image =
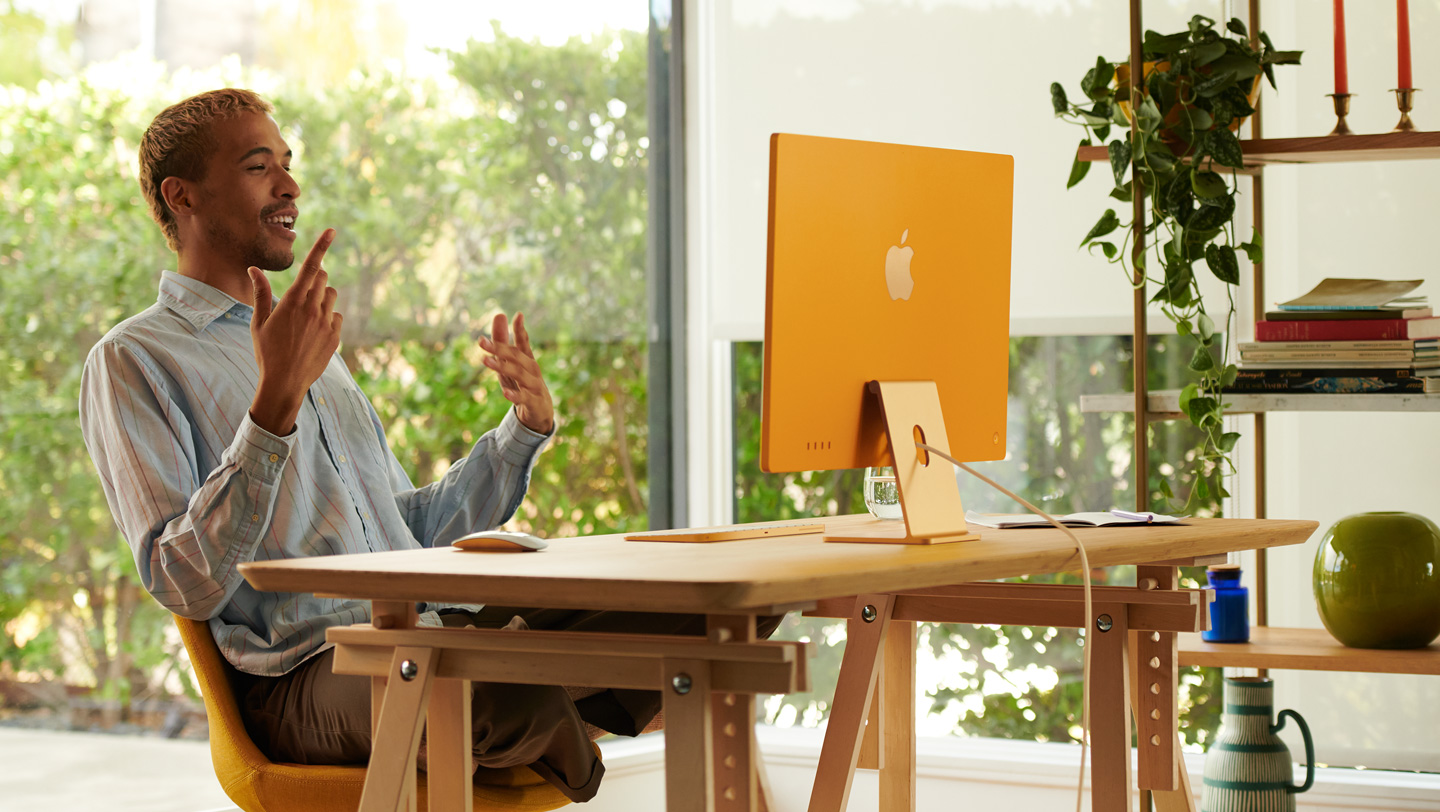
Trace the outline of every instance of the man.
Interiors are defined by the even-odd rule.
[[[265,101],[247,90],[223,89],[188,98],[157,115],[140,146],[140,183],[153,216],[178,256],[177,271],[162,273],[157,303],[113,328],[89,353],[82,380],[81,427],[116,521],[130,545],[143,583],[157,601],[178,615],[207,621],[221,651],[242,676],[241,703],[252,737],[275,760],[305,763],[364,763],[370,750],[369,679],[334,675],[325,629],[370,620],[368,603],[255,591],[241,577],[236,566],[247,561],[445,545],[461,535],[498,526],[512,516],[524,497],[532,465],[555,427],[552,400],[531,348],[522,315],[495,317],[490,338],[480,340],[486,366],[496,371],[512,410],[436,483],[416,489],[386,445],[379,418],[336,353],[342,318],[323,263],[336,232],[327,228],[312,246],[291,288],[276,302],[264,273],[291,266],[301,190],[290,172],[292,156]],[[474,763],[497,767],[527,764],[577,802],[592,798],[603,773],[585,724],[633,736],[659,712],[655,692],[608,691],[573,702],[562,687],[476,684],[473,700]],[[702,618],[429,604],[421,624],[703,634]]]

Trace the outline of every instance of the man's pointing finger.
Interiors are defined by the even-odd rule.
[[[323,259],[334,238],[336,231],[332,228],[327,228],[317,239],[304,261],[297,279],[308,276],[313,277],[322,267]]]

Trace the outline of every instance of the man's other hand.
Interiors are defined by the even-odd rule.
[[[295,280],[273,311],[271,287],[263,272],[254,266],[248,269],[254,294],[254,312],[251,327],[255,355],[259,369],[259,385],[251,410],[252,420],[263,429],[278,435],[288,434],[292,429],[307,390],[322,374],[339,345],[342,317],[334,308],[338,292],[327,285],[328,277],[322,266],[324,256],[335,236],[334,229],[326,229],[317,240],[304,261]]]
[[[486,352],[482,363],[498,373],[503,396],[515,405],[517,416],[521,423],[536,433],[548,435],[554,429],[554,410],[551,396],[533,352],[525,326],[523,314],[517,313],[514,320],[514,335],[512,340],[506,316],[502,312],[493,318],[491,336],[479,338],[479,345]]]

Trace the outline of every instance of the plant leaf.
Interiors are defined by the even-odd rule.
[[[1231,452],[1234,448],[1241,436],[1238,432],[1227,432],[1222,435],[1217,445],[1220,450],[1225,453]]]
[[[1152,30],[1147,30],[1144,35],[1143,42],[1143,50],[1146,56],[1154,56],[1169,57],[1174,55],[1190,44],[1190,38],[1188,32],[1169,35],[1162,35]]]
[[[1210,231],[1221,228],[1232,219],[1236,206],[1234,197],[1230,194],[1204,201],[1205,205],[1200,206],[1185,225],[1186,228],[1198,231]]]
[[[1101,248],[1107,259],[1113,260],[1118,253],[1118,247],[1113,243],[1106,241],[1099,241],[1090,244],[1089,249],[1092,253],[1097,246]]]
[[[1236,80],[1240,81],[1251,78],[1260,74],[1262,65],[1256,58],[1230,53],[1212,63],[1213,70],[1217,73],[1224,71],[1232,72]]]
[[[1111,198],[1128,203],[1133,202],[1133,183],[1128,181],[1122,186],[1113,188],[1109,194]]]
[[[1228,186],[1223,178],[1217,173],[1210,171],[1193,171],[1190,176],[1192,190],[1198,198],[1213,198],[1218,197],[1228,192]]]
[[[1201,311],[1197,318],[1197,331],[1203,342],[1208,342],[1211,336],[1215,335],[1215,326],[1212,319],[1205,313]]]
[[[1215,41],[1196,46],[1191,51],[1194,67],[1200,67],[1206,65],[1225,55],[1227,51],[1224,42]]]
[[[1227,24],[1227,29],[1241,37],[1248,37],[1248,32],[1246,27],[1242,21],[1238,18],[1232,17]]]
[[[1256,229],[1252,234],[1252,241],[1243,243],[1238,247],[1245,252],[1250,262],[1255,263],[1263,262],[1263,247],[1261,235]]]
[[[1055,115],[1060,115],[1068,111],[1069,105],[1065,91],[1062,85],[1057,82],[1053,82],[1050,87],[1052,105]]]
[[[1207,246],[1205,254],[1206,264],[1214,275],[1222,281],[1233,285],[1239,283],[1239,271],[1234,249],[1227,245],[1223,246],[1212,244]]]
[[[1179,395],[1179,407],[1182,413],[1190,417],[1190,404],[1198,395],[1198,385],[1195,383],[1190,383],[1183,388]]]
[[[1196,95],[1207,98],[1217,96],[1225,90],[1236,85],[1236,76],[1232,70],[1217,71],[1203,81],[1194,86],[1194,91]]]
[[[1112,232],[1120,226],[1120,222],[1114,209],[1107,209],[1081,243],[1082,247],[1098,237],[1103,236]]]
[[[1163,117],[1153,98],[1148,95],[1142,98],[1139,108],[1139,116],[1142,123],[1141,130],[1152,131],[1162,123]]]
[[[1209,153],[1216,162],[1224,166],[1237,169],[1243,168],[1244,160],[1241,144],[1234,134],[1227,128],[1220,128],[1210,131],[1208,138],[1209,142],[1207,146]]]
[[[1300,64],[1303,51],[1282,51],[1268,50],[1261,56],[1261,62],[1266,65],[1279,64]]]
[[[1087,72],[1081,83],[1081,89],[1088,97],[1098,100],[1111,94],[1108,86],[1114,77],[1114,67],[1102,57],[1097,57],[1096,66]]]
[[[1213,123],[1213,117],[1205,110],[1198,107],[1190,107],[1184,109],[1182,113],[1182,118],[1186,121],[1188,128],[1197,133],[1209,130]]]
[[[1069,178],[1066,187],[1068,189],[1073,187],[1083,179],[1090,169],[1091,162],[1087,161],[1083,161],[1079,159],[1077,149],[1077,154],[1072,166]],[[1079,147],[1087,147],[1092,145],[1090,139],[1081,139]]]
[[[1109,159],[1116,186],[1123,186],[1125,176],[1129,167],[1131,158],[1131,148],[1128,142],[1117,139],[1111,141],[1108,146]]]
[[[1234,383],[1238,375],[1238,367],[1234,364],[1229,364],[1224,369],[1221,376],[1220,381],[1222,387],[1228,387]]]

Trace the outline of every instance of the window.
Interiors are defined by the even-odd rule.
[[[326,263],[345,318],[341,355],[381,415],[387,439],[414,482],[430,482],[509,409],[474,344],[494,313],[524,313],[557,405],[558,433],[535,472],[529,496],[512,525],[554,537],[644,528],[651,499],[647,284],[669,264],[650,264],[648,206],[651,136],[649,4],[637,0],[532,4],[355,0],[116,4],[97,1],[32,8],[26,3],[0,5],[7,56],[0,78],[0,300],[0,580],[0,681],[6,683],[0,723],[204,736],[203,714],[168,614],[146,594],[113,522],[76,426],[77,377],[88,349],[110,326],[154,302],[159,271],[175,264],[137,189],[136,148],[143,129],[162,107],[203,90],[228,85],[252,87],[274,103],[276,120],[296,152],[294,171],[302,186],[299,255],[325,226],[338,229]],[[271,277],[276,293],[286,290],[294,272]]]

